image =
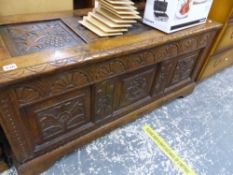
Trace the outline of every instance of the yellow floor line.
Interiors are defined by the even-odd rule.
[[[182,160],[179,156],[164,140],[164,139],[159,136],[150,126],[146,124],[143,128],[143,129],[145,132],[150,138],[159,148],[173,163],[184,175],[196,175],[196,173]]]

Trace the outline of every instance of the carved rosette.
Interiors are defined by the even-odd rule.
[[[194,54],[196,55],[192,55],[186,58],[179,60],[176,66],[176,67],[173,78],[172,79],[171,84],[174,84],[179,82],[190,77],[194,67],[195,61],[196,63],[196,59],[198,55],[199,54]]]
[[[140,76],[136,78],[130,82],[129,83],[125,82],[124,90],[125,98],[130,101],[136,100],[137,99],[142,96],[146,94],[145,90],[147,85],[147,81],[145,77],[140,77]]]
[[[127,65],[125,61],[118,59],[114,60],[113,60],[106,63],[100,64],[97,65],[97,68],[92,67],[93,71],[94,73],[95,71],[95,75],[94,80],[105,79],[105,78],[110,76],[119,75],[120,73],[124,73],[127,69]]]
[[[75,89],[85,84],[86,84],[91,81],[90,75],[85,71],[71,71],[73,72],[68,72],[55,77],[50,80],[52,80],[50,92],[52,94],[56,94],[63,93],[70,90]]]
[[[198,42],[198,46],[200,47],[204,47],[208,45],[208,42],[212,34],[213,33],[206,33],[208,34],[204,34],[199,37]]]
[[[154,69],[150,69],[149,71],[143,72],[131,77],[127,78],[123,79],[122,90],[123,91],[121,96],[120,105],[123,106],[127,104],[134,103],[139,99],[141,99],[147,96],[149,96],[149,93],[154,75]]]
[[[16,85],[15,92],[16,96],[20,105],[21,103],[22,105],[36,101],[44,97],[49,95],[49,92],[47,86],[49,86],[49,82],[44,81],[40,80],[37,80],[31,83],[25,84],[21,84],[17,86]]]

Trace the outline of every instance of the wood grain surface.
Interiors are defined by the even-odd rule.
[[[215,22],[211,22],[172,34],[168,35],[138,23],[124,35],[116,37],[100,38],[83,27],[78,23],[80,16],[87,14],[90,10],[81,11],[67,12],[59,14],[45,15],[19,16],[0,19],[1,48],[0,53],[1,58],[0,67],[15,64],[17,68],[8,71],[1,69],[0,74],[0,122],[12,149],[15,164],[20,174],[37,174],[41,172],[63,155],[111,130],[168,101],[191,92],[195,85],[197,76],[204,62],[214,36],[221,25]],[[56,38],[48,41],[47,33]],[[61,28],[57,26],[51,27],[54,23],[58,23]],[[75,41],[74,45],[70,45],[69,41]],[[40,33],[38,28],[43,29]],[[3,36],[6,31],[10,32]],[[40,47],[43,42],[47,43]],[[45,30],[49,24],[50,28]],[[13,28],[18,30],[7,30]]]

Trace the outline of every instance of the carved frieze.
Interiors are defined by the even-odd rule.
[[[62,93],[67,91],[70,90],[74,89],[83,85],[86,84],[91,81],[91,76],[87,73],[89,72],[83,71],[72,71],[70,72],[66,72],[68,73],[61,74],[50,79],[51,80],[50,93],[52,95]]]
[[[178,53],[178,49],[177,44],[169,44],[167,45],[162,46],[158,49],[156,49],[153,51],[154,55],[154,61],[156,62],[166,59],[174,57],[178,55],[179,54],[181,53]]]
[[[17,69],[12,72],[1,72],[0,71],[1,75],[0,83],[5,82],[7,82],[18,78],[19,77],[24,77],[47,71],[52,70],[71,64],[75,64],[81,61],[81,62],[87,60],[85,59],[89,59],[91,55],[95,54],[96,51],[92,51],[85,47],[80,48],[75,51],[78,55],[74,57],[70,57],[49,62],[38,65],[40,66],[39,70],[37,65],[35,69],[34,67],[36,66],[30,66],[22,68]],[[172,44],[161,46],[154,48],[145,50],[144,52],[149,52],[153,54],[154,59],[153,63],[156,63],[168,58],[177,56],[187,52],[199,49],[205,47],[207,44],[208,39],[214,34],[212,33],[206,33],[201,35],[193,36],[191,40],[189,38],[174,42]],[[122,52],[122,48],[120,47],[118,48],[113,49],[115,50],[103,50],[100,54],[98,51],[98,53],[101,57],[101,53],[104,53],[104,55],[113,55],[116,53]],[[144,45],[150,46],[150,41],[148,41],[144,43],[137,43],[124,46],[126,47],[130,50],[131,49],[136,48],[140,46],[141,47]],[[130,57],[132,56],[130,55],[126,56],[123,56],[117,59],[122,60],[122,62],[128,61],[124,59],[128,57],[129,57],[130,62],[131,61]],[[148,58],[144,57],[142,61],[143,61]],[[138,58],[138,54],[135,54],[137,58]],[[152,40],[151,42],[157,42]],[[139,52],[142,53],[143,51]]]
[[[191,52],[199,48],[198,43],[198,37],[194,38],[189,38],[182,40],[177,43],[178,51],[179,54],[183,54]]]
[[[18,100],[19,104],[24,104],[32,102],[37,100],[44,96],[47,96],[49,92],[47,86],[49,86],[49,83],[44,80],[38,80],[34,81],[32,83],[24,84],[15,89],[15,93]]]
[[[185,39],[170,44],[155,48],[149,49],[136,53],[112,59],[112,60],[101,63],[98,63],[90,66],[72,70],[55,75],[44,78],[47,83],[45,83],[42,88],[40,81],[33,82],[26,84],[22,84],[16,87],[15,91],[18,97],[23,98],[19,100],[20,104],[26,104],[32,102],[32,97],[34,101],[35,100],[46,98],[55,94],[58,94],[84,86],[88,84],[93,84],[98,81],[104,80],[107,78],[117,76],[117,75],[141,68],[146,66],[155,64],[166,59],[172,58],[180,55],[197,49],[200,47],[198,43],[202,43],[206,42],[206,35],[201,36]],[[46,89],[46,93],[42,92],[38,89]],[[203,37],[205,39],[198,40]],[[63,64],[62,62],[59,64]]]
[[[98,67],[93,66],[91,67],[92,71],[92,72],[96,73],[93,76],[93,80],[97,80],[104,79],[107,77],[112,77],[110,76],[118,75],[125,72],[128,69],[127,60],[120,59],[116,59],[111,61],[110,61],[106,63],[99,64],[95,65]]]

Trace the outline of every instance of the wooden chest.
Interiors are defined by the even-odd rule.
[[[220,25],[214,22],[208,23],[169,35],[164,34],[146,26],[139,22],[127,33],[123,36],[110,38],[99,38],[91,32],[80,26],[78,22],[86,11],[78,11],[57,14],[22,16],[1,18],[0,37],[0,121],[12,149],[15,164],[20,174],[37,174],[47,168],[56,160],[65,154],[122,124],[134,119],[146,112],[174,98],[185,95],[193,90],[197,76],[203,63],[212,40]]]

